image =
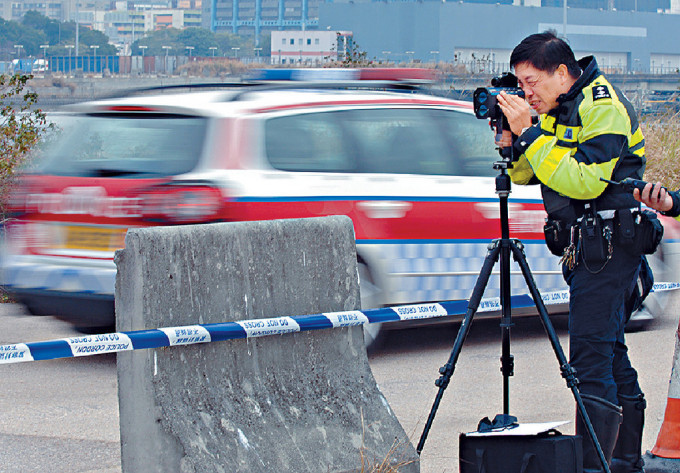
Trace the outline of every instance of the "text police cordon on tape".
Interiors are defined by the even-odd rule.
[[[467,310],[468,300],[405,305],[360,311],[356,310],[297,316],[288,316],[221,323],[170,327],[147,330],[101,334],[47,341],[0,346],[0,364],[13,363],[95,355],[133,350],[205,343],[235,339],[250,338],[321,329],[431,318],[464,314]],[[567,290],[542,294],[543,303],[547,305],[569,302],[569,295]],[[500,298],[481,299],[477,312],[501,311]],[[525,294],[510,297],[513,309],[534,306],[533,298]],[[680,288],[680,283],[654,283],[653,292],[667,291]]]

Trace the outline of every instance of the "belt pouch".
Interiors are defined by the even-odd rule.
[[[663,236],[664,230],[663,226],[656,213],[648,210],[639,211],[621,210],[617,210],[615,219],[616,231],[616,242],[623,248],[631,254],[636,255],[651,254],[655,252]]]
[[[544,225],[544,233],[546,244],[552,254],[561,257],[564,253],[565,248],[570,245],[570,226],[559,220],[547,219]]]
[[[600,215],[590,213],[583,216],[579,224],[579,230],[580,236],[579,243],[583,260],[589,265],[602,265],[607,262],[609,253],[609,242],[606,238],[604,232],[604,222]]]
[[[481,436],[470,436],[464,433],[459,436],[459,473],[582,473],[582,437],[563,435],[556,431],[552,431],[543,434],[522,436],[497,434]]]
[[[634,240],[634,254],[653,254],[658,247],[663,237],[664,232],[664,228],[656,213],[648,210],[644,210],[634,215],[638,221],[636,229],[636,237]]]
[[[615,234],[618,239],[618,243],[627,248],[632,248],[634,244],[634,240],[636,235],[635,228],[635,223],[633,213],[628,209],[621,209],[616,211],[615,216],[615,226],[616,230]]]
[[[664,232],[664,228],[656,213],[648,210],[643,210],[640,214],[642,232],[643,234],[641,249],[644,254],[653,254],[658,247],[663,237]]]

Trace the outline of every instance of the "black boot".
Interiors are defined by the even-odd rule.
[[[611,465],[611,473],[640,473],[644,472],[644,463],[641,450],[642,442],[642,435],[644,423],[644,411],[646,407],[646,401],[643,393],[636,396],[631,396],[619,395],[618,398],[623,410],[623,421],[620,427],[618,437],[613,454]]]
[[[619,407],[599,397],[586,394],[581,394],[584,406],[608,464],[611,460],[613,451],[617,438],[622,418],[622,409]],[[600,473],[605,471],[601,464],[600,459],[583,421],[580,414],[577,411],[576,422],[576,434],[583,436],[583,473]]]

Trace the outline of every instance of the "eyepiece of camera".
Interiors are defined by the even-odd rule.
[[[498,76],[491,79],[491,84],[493,87],[510,88],[518,88],[518,82],[517,78],[513,73],[506,72]]]

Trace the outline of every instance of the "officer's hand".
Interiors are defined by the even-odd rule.
[[[497,97],[498,103],[509,124],[511,130],[515,135],[519,136],[524,128],[532,126],[532,110],[528,103],[522,98],[517,95],[509,94],[502,92]]]
[[[633,194],[635,199],[656,210],[661,211],[669,211],[673,206],[673,200],[661,183],[654,184],[648,183],[643,190],[641,194],[638,189],[634,189]]]
[[[512,147],[513,143],[512,139],[512,135],[510,131],[504,130],[503,131],[500,140],[496,140],[495,142],[498,147],[503,148]]]

